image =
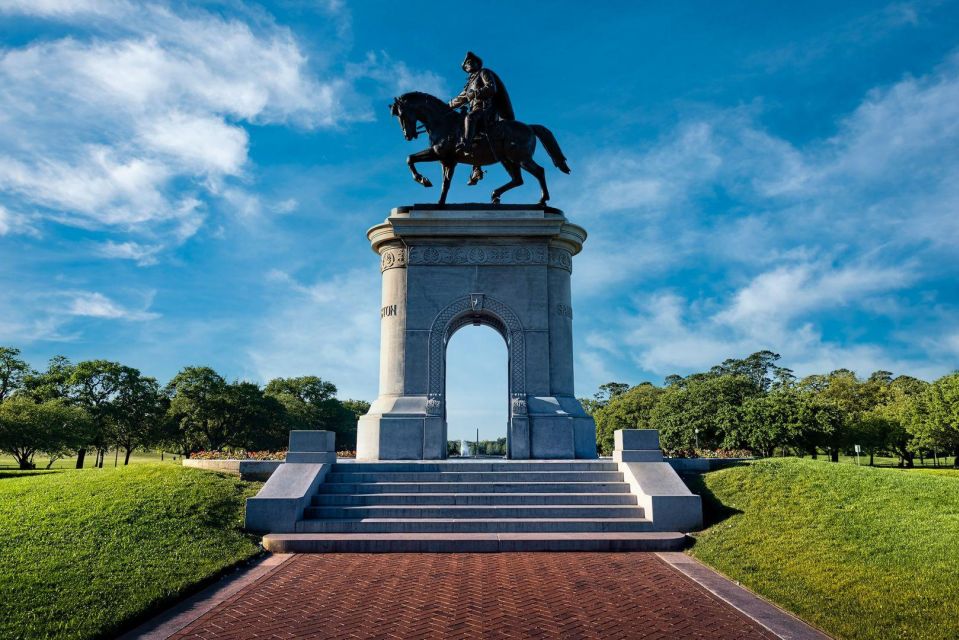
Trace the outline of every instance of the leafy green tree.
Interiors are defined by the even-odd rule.
[[[752,354],[744,359],[727,359],[721,364],[713,367],[709,373],[714,376],[724,376],[729,375],[742,376],[750,380],[758,392],[763,393],[769,390],[774,384],[779,385],[790,383],[794,378],[791,370],[776,365],[781,356],[769,350],[763,350]]]
[[[51,458],[47,468],[57,459],[63,457],[80,445],[88,438],[91,421],[87,413],[79,407],[72,406],[62,400],[51,400],[38,404],[26,395],[19,395],[0,402],[0,450],[13,456],[21,469],[35,469],[34,457],[38,452]]]
[[[336,435],[336,445],[338,449],[354,449],[356,445],[356,431],[357,409],[363,409],[363,404],[355,404],[348,407],[335,398],[337,390],[334,384],[315,376],[304,376],[291,378],[277,378],[269,382],[265,388],[265,394],[275,398],[281,402],[286,409],[289,429],[324,430],[334,431]],[[370,407],[366,403],[364,413]]]
[[[58,355],[49,360],[47,370],[43,372],[32,372],[24,378],[24,388],[38,403],[48,400],[69,398],[71,394],[71,387],[70,380],[75,367],[66,356]]]
[[[184,456],[188,457],[192,452],[205,448],[219,450],[226,442],[225,434],[220,432],[220,417],[224,414],[223,404],[227,386],[226,380],[211,368],[193,366],[182,369],[166,386],[166,392],[170,399],[169,410],[173,431],[168,438],[176,442]]]
[[[743,409],[743,438],[749,449],[763,456],[771,456],[776,448],[800,443],[803,437],[800,410],[802,399],[795,387],[782,384],[767,393],[746,398]]]
[[[954,465],[959,469],[959,370],[934,381],[923,395],[921,400],[923,407],[923,429],[927,438],[943,449],[951,452],[955,456]]]
[[[91,445],[98,451],[95,466],[102,467],[105,454],[109,443],[111,423],[116,407],[114,401],[120,389],[124,376],[139,375],[138,371],[115,362],[103,360],[81,361],[71,370],[67,383],[70,389],[70,397],[73,403],[85,409],[91,418],[93,425],[89,441],[84,445]],[[86,446],[81,446],[78,451],[77,468],[83,468]]]
[[[154,443],[160,438],[159,427],[169,404],[167,397],[163,394],[155,378],[143,376],[136,369],[124,368],[120,373],[110,421],[111,439],[113,444],[125,451],[124,465],[128,464],[132,451],[136,448]]]
[[[0,346],[0,402],[11,396],[23,387],[24,378],[30,373],[30,368],[25,361],[19,358],[20,352],[17,348]]]
[[[746,442],[743,408],[746,399],[759,394],[753,379],[739,374],[692,374],[667,386],[650,414],[651,427],[660,430],[660,439],[664,449],[673,451],[694,449],[697,443],[702,448],[719,448],[730,449],[745,448]]]
[[[603,455],[610,455],[614,447],[614,431],[621,429],[649,428],[651,414],[654,407],[663,390],[647,381],[624,392],[619,392],[609,397],[605,404],[597,409],[593,415],[597,429],[597,444],[600,451]]]

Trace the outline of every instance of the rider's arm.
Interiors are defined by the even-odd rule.
[[[496,84],[492,74],[487,69],[482,69],[480,72],[480,80],[482,81],[482,85],[476,92],[476,96],[481,99],[485,99],[494,96],[497,90]]]
[[[460,106],[469,102],[469,97],[467,94],[468,90],[467,87],[464,87],[463,91],[458,95],[451,99],[449,103],[448,103],[451,108],[456,108]]]

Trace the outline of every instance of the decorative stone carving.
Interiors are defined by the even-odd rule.
[[[572,257],[570,252],[564,249],[554,247],[549,248],[549,266],[563,269],[571,273],[572,271]]]
[[[438,394],[430,394],[426,403],[426,412],[428,416],[441,416],[443,407],[442,396]]]
[[[505,336],[509,352],[511,393],[525,396],[525,334],[516,314],[505,304],[487,295],[472,294],[458,298],[437,314],[431,325],[429,343],[429,365],[428,388],[430,394],[440,396],[443,391],[445,376],[445,355],[446,343],[453,330],[463,325],[464,316],[469,316],[482,323],[484,318],[495,328],[505,327]],[[474,310],[474,297],[479,297],[481,306],[480,310]]]
[[[538,265],[547,264],[547,252],[545,247],[539,246],[505,246],[489,245],[466,247],[455,247],[439,245],[412,246],[409,251],[409,264],[420,265],[460,265],[469,264],[492,265]]]
[[[511,413],[515,416],[525,416],[528,412],[527,402],[524,395],[514,394],[511,401]]]
[[[405,247],[392,247],[384,250],[381,254],[381,272],[394,268],[403,268],[407,266],[407,252]]]

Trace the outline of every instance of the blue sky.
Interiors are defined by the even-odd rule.
[[[0,0],[0,344],[16,346],[38,368],[52,355],[120,360],[164,381],[186,364],[210,364],[228,377],[258,380],[311,373],[333,380],[344,397],[376,397],[380,273],[364,232],[397,205],[437,198],[410,179],[403,159],[423,143],[405,143],[386,106],[397,93],[416,89],[451,97],[464,83],[459,64],[467,48],[478,52],[508,85],[519,119],[553,129],[571,163],[571,176],[548,171],[554,204],[591,233],[573,271],[578,395],[587,395],[606,380],[655,381],[769,347],[801,375],[846,366],[864,375],[879,368],[933,379],[959,364],[959,5],[955,2],[654,3],[488,2],[481,5],[415,2],[137,3],[120,0]],[[450,436],[505,433],[505,348],[491,331],[472,327],[457,334],[450,346]],[[466,170],[457,175],[451,201],[480,201],[507,178],[497,167],[479,187],[465,187]],[[538,190],[530,183],[506,196],[510,202],[535,202]]]

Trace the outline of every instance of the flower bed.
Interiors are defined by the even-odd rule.
[[[286,450],[276,451],[240,451],[200,451],[191,454],[190,459],[201,460],[250,460],[279,461],[285,460],[287,452]]]

